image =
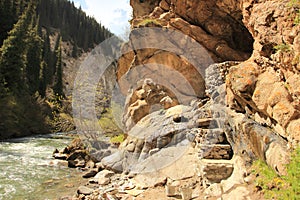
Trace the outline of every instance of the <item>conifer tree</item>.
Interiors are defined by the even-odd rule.
[[[38,90],[40,95],[42,96],[40,97],[44,97],[46,96],[47,80],[47,63],[43,60],[41,63],[40,69],[39,80],[39,90]]]
[[[21,91],[24,87],[24,82],[25,76],[24,72],[25,66],[25,50],[26,44],[25,40],[27,36],[27,32],[29,25],[31,21],[31,16],[34,15],[35,9],[35,5],[32,3],[30,3],[27,8],[18,21],[14,26],[14,27],[9,33],[8,38],[4,41],[2,46],[0,50],[1,54],[0,55],[0,73],[2,76],[1,84],[5,87],[12,91]]]
[[[0,3],[0,46],[2,46],[2,42],[6,39],[8,35],[7,34],[12,28],[14,23],[16,22],[14,20],[13,5],[11,1],[12,0],[1,0]]]
[[[49,32],[46,28],[46,33],[44,37],[43,52],[43,59],[46,63],[45,73],[46,84],[51,84],[53,75],[54,73],[54,65],[55,65],[54,61],[54,57],[51,50],[50,43]]]
[[[55,79],[54,88],[55,95],[59,96],[63,96],[63,91],[62,74],[62,58],[61,41],[61,37],[60,37],[57,50],[56,53],[57,56],[56,69]]]
[[[73,46],[72,52],[72,56],[73,58],[77,58],[78,56],[78,48],[76,43],[74,43]]]
[[[28,38],[27,41],[27,45],[26,60],[27,58],[26,68],[25,73],[26,71],[26,82],[28,86],[29,91],[31,95],[38,91],[39,87],[40,68],[42,52],[42,40],[39,35],[38,32],[38,26],[36,22],[36,18],[34,16],[32,22],[32,23],[29,28]]]

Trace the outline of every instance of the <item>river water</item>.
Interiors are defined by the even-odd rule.
[[[80,172],[75,169],[71,169],[66,167],[49,165],[49,163],[53,162],[52,153],[56,148],[61,149],[69,144],[72,139],[73,138],[65,136],[62,134],[51,134],[51,135],[22,138],[1,142],[0,143],[0,199],[6,200],[9,199],[18,200],[18,199],[22,200],[29,199],[27,200],[57,199],[62,196],[75,194],[76,189],[82,180]]]

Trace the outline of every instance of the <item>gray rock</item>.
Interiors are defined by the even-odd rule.
[[[113,154],[103,158],[101,161],[104,167],[109,168],[115,171],[119,171],[119,172],[123,171],[123,163],[124,155],[124,151],[118,151]]]
[[[89,195],[93,193],[93,189],[89,188],[85,186],[80,186],[77,190],[77,192],[78,194]]]
[[[114,175],[116,174],[112,171],[108,170],[103,170],[103,171],[96,173],[98,174],[94,177],[97,178],[101,178],[101,177],[105,178],[109,178],[113,176]]]
[[[103,158],[108,156],[111,155],[112,151],[111,153],[111,150],[107,149],[109,150],[103,149],[105,150],[101,150],[91,153],[91,154],[93,158],[93,160],[98,161],[98,162],[102,160]]]

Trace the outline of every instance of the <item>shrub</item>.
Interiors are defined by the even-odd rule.
[[[116,144],[121,144],[126,138],[125,134],[121,134],[110,138],[110,142]]]
[[[264,162],[260,160],[255,161],[253,165],[253,172],[258,175],[256,182],[257,186],[261,187],[266,199],[292,200],[300,199],[300,181],[299,183],[300,177],[300,148],[299,146],[292,154],[290,163],[287,166],[287,176],[280,176]]]

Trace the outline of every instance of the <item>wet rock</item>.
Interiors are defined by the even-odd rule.
[[[84,159],[89,156],[88,155],[88,154],[86,150],[77,150],[73,152],[68,156],[67,161],[76,160],[74,159],[80,158]]]
[[[58,153],[54,153],[53,156],[55,159],[64,160],[65,160],[69,157],[68,156],[67,154]]]
[[[51,166],[58,167],[68,167],[68,161],[62,160],[53,160],[49,162],[50,167]]]
[[[90,168],[91,169],[95,167],[95,163],[91,160],[90,160],[86,162],[85,166],[86,168]]]
[[[94,169],[91,170],[83,175],[82,177],[85,178],[90,178],[95,176],[98,172],[98,170]]]
[[[72,168],[76,168],[78,167],[82,168],[85,167],[85,160],[80,157],[74,160],[68,160],[68,167]]]

